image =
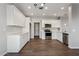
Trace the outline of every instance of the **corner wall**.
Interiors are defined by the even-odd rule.
[[[0,55],[4,55],[7,51],[7,45],[6,32],[6,4],[0,4]]]
[[[73,49],[79,49],[79,4],[72,4],[72,20],[71,18],[70,23],[69,28],[70,26],[69,31],[69,47]]]

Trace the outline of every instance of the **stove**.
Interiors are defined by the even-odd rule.
[[[45,38],[47,39],[51,39],[52,37],[52,32],[48,29],[46,29],[45,32]]]

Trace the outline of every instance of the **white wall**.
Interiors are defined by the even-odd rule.
[[[61,26],[62,32],[67,32],[68,33],[69,21],[69,19],[67,15],[65,16],[61,19]]]
[[[69,28],[70,26],[69,33],[69,47],[73,49],[79,49],[79,4],[72,4],[72,17],[70,21],[70,25]]]
[[[7,45],[6,32],[6,4],[0,4],[0,55],[4,55],[6,53],[7,49]]]

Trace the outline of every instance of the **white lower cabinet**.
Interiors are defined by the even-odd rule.
[[[17,52],[21,49],[19,49],[20,41],[20,36],[18,35],[9,35],[7,41],[7,52]]]
[[[22,36],[17,34],[9,35],[8,34],[7,41],[7,52],[19,52],[22,48],[29,40],[28,33],[23,34]]]
[[[60,32],[52,32],[52,39],[56,39],[62,42],[62,33]]]

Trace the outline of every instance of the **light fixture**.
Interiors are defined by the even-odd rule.
[[[64,24],[65,28],[64,32],[66,32],[66,24]]]
[[[44,16],[45,14],[46,13],[41,14]]]
[[[41,5],[42,6],[44,6],[43,2]]]
[[[34,7],[38,9],[42,10],[46,7],[47,8],[45,5],[45,3],[34,3]]]
[[[31,6],[26,7],[29,9],[31,9]]]
[[[48,7],[45,7],[45,9],[48,9]]]
[[[63,25],[66,26],[66,24]]]
[[[64,10],[64,7],[61,7],[61,10]]]
[[[34,15],[32,12],[31,15]]]

